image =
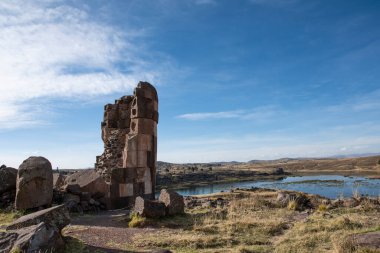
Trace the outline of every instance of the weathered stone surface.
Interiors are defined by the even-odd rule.
[[[59,173],[53,173],[53,189],[58,190],[62,188],[65,184],[65,176],[63,174]]]
[[[296,210],[301,211],[302,211],[308,208],[312,208],[313,207],[310,199],[305,194],[301,193],[296,193],[281,191],[282,192],[278,192],[277,199],[276,199],[279,204],[284,206],[288,205],[290,201],[295,201],[295,206]]]
[[[16,169],[9,167],[4,166],[6,165],[2,165],[0,168],[0,194],[4,194],[2,193],[9,191],[14,190],[16,189],[17,171]]]
[[[39,223],[43,222],[47,225],[57,228],[59,231],[63,228],[70,223],[70,217],[68,212],[64,205],[57,206],[46,209],[23,216],[18,219],[8,226],[6,230],[13,230],[20,229],[34,225],[38,225]]]
[[[352,236],[356,246],[362,247],[368,249],[380,249],[380,232],[378,231],[374,232],[372,232],[360,234],[356,234]]]
[[[81,186],[80,188],[79,184],[73,183],[71,184],[66,184],[63,188],[63,190],[67,193],[69,193],[77,195],[81,195],[82,191],[81,190]]]
[[[156,89],[150,84],[146,82],[139,82],[134,91],[134,96],[125,96],[111,104],[105,105],[104,119],[102,123],[102,137],[104,144],[104,153],[97,157],[95,168],[106,180],[109,185],[109,190],[105,201],[110,208],[116,208],[128,206],[134,204],[135,197],[140,196],[149,199],[153,199],[156,180],[157,140],[158,106],[158,98]]]
[[[5,232],[0,232],[0,252],[19,252],[19,251],[28,253],[45,252],[52,252],[57,249],[63,246],[64,242],[59,231],[45,223],[41,221],[41,223],[27,227],[22,229]]]
[[[34,208],[44,206],[50,206],[52,201],[53,195],[53,176],[51,164],[46,158],[42,157],[28,157],[20,166],[18,171],[17,180],[17,187],[15,205],[16,209],[21,210]]]
[[[75,204],[79,204],[81,200],[81,197],[78,195],[73,194],[69,193],[66,193],[64,197],[64,202],[65,204],[70,202],[74,202]]]
[[[87,170],[83,170],[73,174],[69,176],[66,180],[67,185],[66,188],[68,192],[71,186],[68,185],[77,185],[80,187],[80,191],[83,192],[88,192],[92,196],[96,196],[101,197],[106,195],[108,188],[104,178],[94,170],[93,169],[89,169]],[[71,192],[75,194],[77,193]]]
[[[184,213],[184,207],[185,205],[183,196],[174,191],[169,190],[165,189],[162,189],[160,193],[159,200],[160,201],[164,203],[166,207],[166,213],[169,215],[181,214]]]
[[[3,253],[11,252],[12,248],[18,237],[18,234],[13,232],[0,232],[0,252]]]
[[[166,213],[165,208],[165,203],[154,200],[150,200],[144,199],[141,197],[137,197],[135,201],[134,211],[141,215],[141,216],[151,218],[157,218],[165,216]]]

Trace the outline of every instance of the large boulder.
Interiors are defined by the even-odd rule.
[[[69,193],[71,188],[70,184],[71,185],[79,185],[79,188],[81,192],[88,192],[91,196],[95,198],[99,198],[105,196],[107,192],[108,188],[108,186],[103,177],[94,170],[92,169],[86,169],[73,174],[66,178],[66,183],[67,185],[65,187]],[[70,192],[76,194],[78,193]]]
[[[43,252],[53,252],[64,244],[61,234],[61,230],[70,223],[70,218],[68,212],[63,205],[58,206],[43,210],[20,217],[6,228],[6,232],[0,232],[0,252],[24,252],[28,253]]]
[[[70,223],[70,217],[68,211],[64,205],[57,206],[46,209],[26,215],[21,217],[12,223],[7,227],[7,230],[12,230],[21,229],[30,226],[34,225],[38,225],[39,223],[43,222],[48,225],[56,228],[60,231],[62,229]]]
[[[54,252],[54,250],[59,248],[63,246],[64,242],[61,235],[59,231],[43,222],[41,223],[21,229],[4,232],[0,232],[0,252],[23,252],[27,253],[46,252]]]
[[[166,212],[168,215],[183,214],[184,212],[184,207],[185,205],[183,196],[174,191],[169,190],[165,189],[162,189],[160,193],[159,200],[160,201],[164,203],[166,207]]]
[[[144,217],[151,218],[159,218],[165,216],[166,213],[165,208],[165,204],[161,202],[154,200],[150,200],[144,199],[141,197],[137,197],[135,201],[134,211],[138,213],[140,215]]]
[[[6,192],[11,191],[16,189],[17,171],[16,169],[9,167],[4,166],[6,165],[2,165],[0,168],[0,195]]]
[[[47,159],[43,157],[28,157],[20,166],[18,171],[17,180],[17,187],[15,205],[16,209],[23,210],[45,206],[50,206],[52,202],[53,194],[53,176],[51,163]]]

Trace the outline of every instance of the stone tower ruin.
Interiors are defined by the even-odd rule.
[[[124,207],[132,205],[136,197],[139,196],[149,199],[154,199],[156,175],[157,145],[158,101],[156,89],[150,84],[146,82],[139,82],[134,91],[134,96],[124,96],[117,100],[112,104],[107,104],[104,109],[104,119],[101,124],[102,134],[102,139],[104,143],[104,153],[96,158],[95,168],[106,180],[109,187],[106,198],[107,206],[111,209]]]

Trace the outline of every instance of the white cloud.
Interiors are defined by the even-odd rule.
[[[276,114],[281,112],[274,106],[262,106],[256,108],[252,110],[236,110],[216,112],[208,112],[190,113],[178,115],[177,118],[189,120],[193,121],[202,120],[228,119],[236,118],[240,119],[249,120],[266,120],[272,118]]]
[[[154,81],[160,77],[159,71],[155,71],[152,66],[140,56],[141,48],[134,45],[133,40],[141,34],[132,32],[130,33],[122,32],[112,26],[103,24],[93,20],[85,8],[81,9],[60,2],[46,1],[0,1],[0,113],[0,128],[11,128],[28,126],[42,123],[41,118],[37,117],[38,113],[41,109],[36,101],[48,98],[67,98],[76,97],[82,99],[88,99],[94,96],[130,89],[140,80]],[[127,72],[123,72],[118,69],[119,62],[128,67]]]
[[[193,113],[183,114],[176,117],[179,118],[189,120],[194,120],[192,121],[198,120],[217,119],[224,119],[237,118],[242,117],[242,116],[244,113],[244,111],[238,110],[234,111],[213,112]]]

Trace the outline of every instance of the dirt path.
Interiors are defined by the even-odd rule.
[[[126,219],[128,214],[128,210],[114,210],[112,211],[104,211],[97,214],[72,217],[72,222],[64,231],[65,236],[70,236],[82,240],[89,248],[93,252],[98,249],[101,252],[131,252],[133,251],[119,250],[128,246],[128,242],[132,241],[133,236],[140,233],[159,231],[153,228],[128,228],[128,223]]]

